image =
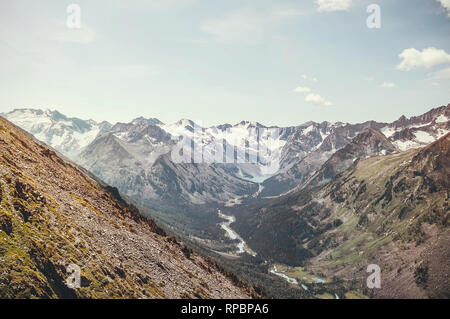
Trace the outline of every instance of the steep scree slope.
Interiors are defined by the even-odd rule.
[[[35,142],[33,138],[4,119],[0,119],[0,298],[224,298],[247,298],[253,296],[248,289],[240,287],[221,272],[215,264],[199,256],[167,234],[152,221],[142,217],[136,209],[122,200],[115,189],[102,186],[80,171],[74,164],[64,161],[53,151]],[[66,286],[67,266],[73,264],[81,267],[81,289],[71,289]]]

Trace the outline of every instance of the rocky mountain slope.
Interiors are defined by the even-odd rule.
[[[423,149],[413,149],[403,152],[358,159],[347,169],[337,174],[331,182],[291,193],[273,200],[270,204],[250,210],[241,211],[234,229],[246,239],[249,245],[265,258],[292,265],[303,265],[312,271],[318,271],[329,277],[335,277],[359,282],[366,294],[375,297],[404,298],[450,297],[450,266],[448,262],[450,255],[449,201],[450,195],[450,133]],[[381,268],[382,280],[381,289],[369,290],[365,285],[366,269],[369,264],[378,264]],[[384,140],[386,148],[392,147]],[[368,134],[379,135],[369,130]]]
[[[100,185],[75,165],[64,160],[52,150],[38,143],[30,136],[4,119],[0,119],[0,298],[220,298],[248,298],[252,296],[250,291],[223,274],[214,263],[198,255],[168,235],[151,220],[144,218],[135,207],[126,203],[115,188]],[[69,264],[81,269],[81,287],[73,290],[66,285]]]

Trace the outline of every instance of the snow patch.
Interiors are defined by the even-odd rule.
[[[440,116],[436,118],[436,123],[444,123],[449,121],[449,118],[442,114]]]
[[[396,130],[394,128],[387,126],[380,129],[380,131],[388,138],[395,134]]]
[[[413,134],[416,136],[417,141],[421,142],[422,143],[427,143],[425,144],[431,143],[435,141],[435,138],[428,133],[429,132],[422,131],[418,131]]]
[[[399,149],[399,150],[404,151],[408,150],[412,148],[417,148],[423,146],[414,141],[403,141],[399,140],[392,143]]]
[[[306,135],[314,130],[314,127],[315,126],[311,125],[309,126],[303,130],[303,134]]]

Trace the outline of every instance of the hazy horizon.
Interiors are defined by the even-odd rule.
[[[299,126],[311,121],[318,123],[327,122],[332,123],[336,123],[341,122],[347,124],[355,124],[367,122],[373,119],[369,119],[357,122],[339,121],[326,121],[328,120],[318,121],[308,120],[291,125],[284,126],[280,125],[272,124],[266,124],[266,123],[249,119],[243,119],[237,122],[218,122],[210,125],[206,124],[200,119],[193,119],[181,118],[177,120],[168,122],[164,121],[159,118],[154,116],[146,117],[141,115],[136,117],[130,118],[129,120],[113,121],[112,122],[105,119],[96,119],[88,117],[80,117],[76,115],[70,115],[65,113],[58,109],[54,108],[49,108],[41,107],[43,108],[23,107],[18,107],[5,111],[1,111],[0,114],[7,114],[14,111],[27,109],[34,110],[49,111],[53,112],[55,111],[60,113],[68,118],[74,118],[86,121],[92,120],[98,123],[104,122],[105,121],[113,125],[120,123],[129,123],[134,120],[142,117],[146,119],[150,119],[154,118],[160,120],[164,124],[173,124],[185,119],[190,120],[199,125],[205,127],[212,127],[225,124],[236,125],[242,122],[255,122],[267,127],[290,127]],[[450,102],[446,104],[432,107],[421,113],[415,114],[408,116],[404,114],[390,120],[382,121],[374,121],[382,123],[389,123],[393,122],[397,120],[402,116],[406,116],[408,118],[421,115],[429,111],[443,106],[447,106]]]

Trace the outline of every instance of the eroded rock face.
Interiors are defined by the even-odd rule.
[[[253,293],[248,289],[239,287],[220,271],[214,263],[192,252],[186,257],[186,247],[168,235],[152,221],[139,214],[138,210],[121,199],[117,189],[102,186],[78,169],[76,165],[63,160],[54,152],[36,143],[25,133],[0,117],[0,297],[5,298],[165,298],[249,298]],[[66,285],[69,264],[80,267],[81,288],[72,289]]]

